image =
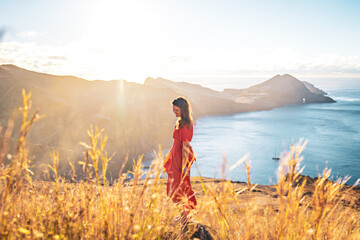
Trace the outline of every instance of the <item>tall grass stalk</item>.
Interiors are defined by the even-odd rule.
[[[53,161],[48,166],[53,180],[32,180],[26,140],[31,125],[40,118],[37,111],[31,114],[30,94],[23,93],[22,121],[16,149],[13,153],[8,150],[9,137],[13,127],[13,121],[9,121],[8,126],[3,135],[0,157],[9,159],[0,166],[0,239],[7,239],[188,239],[198,230],[195,223],[200,223],[210,231],[215,239],[360,239],[360,213],[353,200],[347,200],[360,191],[345,185],[347,178],[334,182],[329,180],[330,170],[326,169],[313,183],[302,175],[300,164],[302,160],[301,154],[308,142],[301,140],[290,148],[289,152],[282,155],[278,171],[278,183],[274,186],[259,186],[250,182],[251,166],[246,156],[227,170],[233,170],[244,162],[246,174],[247,183],[232,182],[224,177],[227,167],[225,158],[223,168],[223,180],[202,178],[199,170],[199,177],[194,178],[193,186],[197,194],[198,206],[192,213],[192,218],[186,227],[173,219],[181,214],[183,207],[172,202],[166,194],[166,180],[164,176],[163,162],[164,156],[160,148],[154,153],[155,157],[148,171],[143,170],[142,156],[133,161],[132,172],[124,173],[125,162],[123,163],[117,180],[110,185],[107,176],[108,163],[113,158],[108,156],[106,149],[107,136],[103,136],[104,131],[92,126],[88,132],[90,143],[81,143],[85,148],[85,160],[79,162],[83,167],[84,175],[83,179],[76,173],[74,163],[69,164],[74,174],[69,181],[59,174],[58,169],[61,157],[55,150],[49,158]]]

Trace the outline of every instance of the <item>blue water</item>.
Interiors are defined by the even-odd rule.
[[[333,85],[321,87],[331,97],[337,101],[336,103],[311,104],[289,107],[279,108],[267,111],[244,113],[228,116],[219,116],[202,118],[197,120],[194,127],[194,134],[192,145],[197,157],[197,164],[202,176],[221,178],[222,159],[225,155],[229,166],[236,162],[243,156],[248,153],[252,165],[251,174],[251,182],[261,184],[276,184],[276,170],[279,162],[272,160],[275,149],[278,153],[289,149],[289,144],[295,143],[302,138],[308,140],[303,156],[302,166],[305,166],[303,174],[315,177],[326,167],[333,169],[331,177],[334,181],[339,177],[352,176],[347,184],[353,184],[360,176],[360,85]],[[231,172],[227,171],[232,180],[246,181],[246,175],[243,164]],[[197,168],[193,165],[192,176],[197,175]]]

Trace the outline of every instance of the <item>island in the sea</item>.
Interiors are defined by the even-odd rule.
[[[199,85],[182,82],[176,82],[160,78],[147,78],[143,84],[134,83],[123,80],[104,81],[100,80],[91,81],[71,76],[59,76],[31,71],[12,65],[0,65],[0,126],[6,126],[8,119],[12,116],[12,112],[22,105],[22,89],[32,92],[33,107],[41,109],[39,113],[46,116],[32,127],[28,140],[33,163],[37,166],[51,161],[50,152],[55,148],[60,154],[60,172],[65,173],[69,171],[68,160],[75,162],[84,158],[84,149],[78,142],[88,142],[87,130],[91,125],[103,128],[108,137],[107,150],[109,154],[115,152],[115,156],[109,164],[109,174],[115,179],[118,175],[121,164],[127,155],[134,156],[157,149],[159,143],[165,145],[170,143],[174,124],[176,120],[173,115],[171,103],[173,99],[179,96],[184,96],[191,101],[193,113],[195,119],[206,116],[233,114],[252,111],[268,110],[289,105],[317,103],[328,103],[335,102],[326,93],[307,82],[303,82],[288,74],[276,76],[260,84],[244,89],[226,89],[222,91],[216,91]],[[19,131],[20,119],[16,119],[10,146],[16,148],[16,141]]]

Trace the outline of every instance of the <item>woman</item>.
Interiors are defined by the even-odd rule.
[[[183,97],[178,97],[172,102],[174,115],[179,118],[176,124],[173,134],[174,142],[171,150],[165,158],[164,165],[166,171],[168,175],[167,188],[167,195],[176,203],[182,203],[186,210],[183,213],[183,217],[188,215],[189,211],[195,208],[196,204],[197,204],[194,192],[191,187],[190,178],[190,169],[192,164],[195,159],[192,149],[189,143],[192,139],[193,133],[193,124],[191,114],[191,110],[189,102]]]

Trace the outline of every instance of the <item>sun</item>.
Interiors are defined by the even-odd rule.
[[[156,75],[160,72],[163,67],[164,59],[166,59],[166,44],[158,40],[157,36],[161,36],[161,24],[151,14],[151,6],[145,1],[141,2],[135,1],[116,1],[96,1],[90,11],[88,25],[86,29],[84,37],[81,43],[82,47],[91,51],[89,55],[91,59],[82,59],[97,69],[92,69],[97,78],[106,79],[122,78],[130,81],[143,82],[146,77]]]

